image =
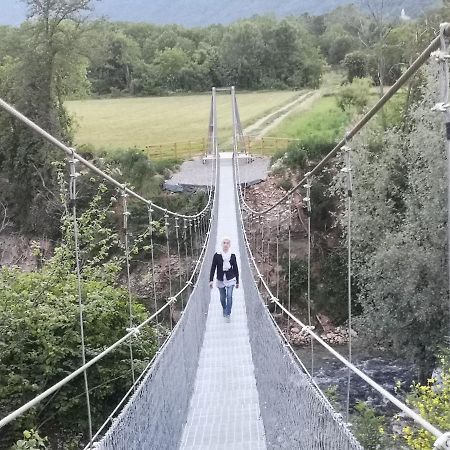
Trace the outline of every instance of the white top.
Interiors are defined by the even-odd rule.
[[[217,286],[218,288],[222,288],[236,285],[236,279],[235,277],[231,279],[230,280],[226,279],[226,275],[224,273],[223,281],[219,280],[217,280]]]

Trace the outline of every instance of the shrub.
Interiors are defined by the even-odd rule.
[[[3,267],[0,271],[0,412],[7,412],[15,409],[63,378],[81,365],[77,279],[74,268],[73,218],[69,215],[64,217],[61,228],[62,242],[55,250],[54,256],[35,272],[26,272],[18,268]],[[87,360],[92,358],[124,335],[129,324],[128,291],[118,286],[123,260],[117,233],[108,224],[109,208],[105,208],[101,194],[107,192],[105,187],[101,186],[88,208],[78,216],[84,319]],[[69,440],[78,433],[86,431],[86,410],[82,377],[77,377],[52,396],[45,405],[28,411],[12,425],[15,430],[32,427],[42,429],[50,436],[61,433]],[[95,427],[99,426],[130,386],[130,368],[128,346],[121,346],[88,371],[88,375],[91,391],[92,415]],[[136,371],[141,372],[156,350],[152,330],[148,327],[132,342]],[[132,298],[132,310],[135,324],[142,322],[148,316],[144,307]],[[132,251],[137,250],[138,238],[133,241]]]
[[[293,187],[293,185],[292,181],[288,178],[283,178],[278,184],[279,187],[286,191],[290,191]]]
[[[386,432],[387,421],[385,417],[376,413],[376,411],[365,402],[358,402],[355,406],[355,412],[352,416],[353,430],[356,437],[365,450],[382,450],[390,448],[389,443],[389,438]]]
[[[356,78],[363,78],[367,76],[367,71],[368,59],[365,53],[360,51],[356,51],[347,54],[344,59],[344,66],[347,70],[348,81],[351,83]]]
[[[428,380],[427,384],[415,384],[411,394],[409,395],[408,402],[412,407],[418,411],[420,415],[441,430],[446,430],[450,429],[450,368],[444,368],[439,378],[437,377]],[[411,449],[418,450],[433,450],[436,438],[427,431],[415,425],[411,425],[403,428],[403,435],[406,442]]]
[[[365,78],[363,79],[358,79],[354,80],[351,84],[347,84],[340,88],[337,94],[337,104],[343,111],[347,111],[352,108],[356,109],[359,114],[363,109],[367,106],[369,99],[371,85],[371,81]]]

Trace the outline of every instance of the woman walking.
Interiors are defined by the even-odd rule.
[[[236,257],[236,255],[230,251],[231,243],[230,238],[224,237],[221,244],[222,248],[223,249],[214,254],[210,272],[210,287],[213,288],[214,275],[217,270],[217,284],[220,294],[220,299],[223,310],[223,315],[227,321],[230,321],[233,292],[234,287],[239,288],[239,272]]]

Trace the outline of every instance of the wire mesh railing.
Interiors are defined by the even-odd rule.
[[[351,338],[352,334],[351,315],[352,260],[351,243],[351,232],[352,176],[350,140],[366,125],[433,54],[440,64],[442,90],[441,97],[433,109],[445,113],[448,141],[450,137],[448,130],[450,126],[450,112],[448,79],[449,42],[450,28],[449,24],[442,24],[440,34],[404,73],[392,87],[345,136],[324,158],[302,177],[298,183],[277,201],[263,209],[258,210],[247,203],[241,182],[239,158],[235,158],[235,166],[237,190],[242,213],[243,231],[246,247],[255,272],[256,282],[261,290],[266,293],[270,302],[281,310],[288,322],[292,321],[300,328],[300,332],[309,336],[311,344],[311,366],[314,367],[313,341],[317,342],[348,368],[347,397],[347,421],[349,413],[349,395],[351,387],[351,374],[356,374],[387,400],[396,406],[408,417],[435,437],[435,449],[450,449],[450,433],[440,430],[385,389],[360,370],[351,362],[352,356]],[[288,250],[287,287],[287,302],[282,301],[274,295],[265,270],[264,263],[267,256],[266,249],[270,249],[270,241],[274,244],[274,236],[267,232],[267,223],[275,217],[283,219],[277,223],[276,244],[278,248],[280,223],[284,222],[287,229],[288,248],[291,246],[292,228],[292,205],[297,196],[302,204],[307,206],[308,226],[308,269],[310,277],[311,238],[309,218],[311,211],[311,185],[322,170],[339,152],[345,155],[346,163],[341,171],[346,179],[347,215],[347,240],[348,258],[347,265],[348,269],[347,280],[349,316],[349,351],[348,358],[343,357],[317,334],[311,325],[311,306],[308,301],[308,324],[298,318],[291,312],[291,256]],[[308,299],[310,295],[310,279],[308,279]],[[279,266],[279,251],[275,265]],[[440,47],[440,51],[434,51]]]

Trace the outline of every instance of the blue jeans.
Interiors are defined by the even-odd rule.
[[[230,285],[232,286],[222,287],[224,288],[218,288],[220,293],[220,299],[224,313],[225,315],[229,316],[231,315],[232,303],[232,297],[233,293],[234,285]]]

